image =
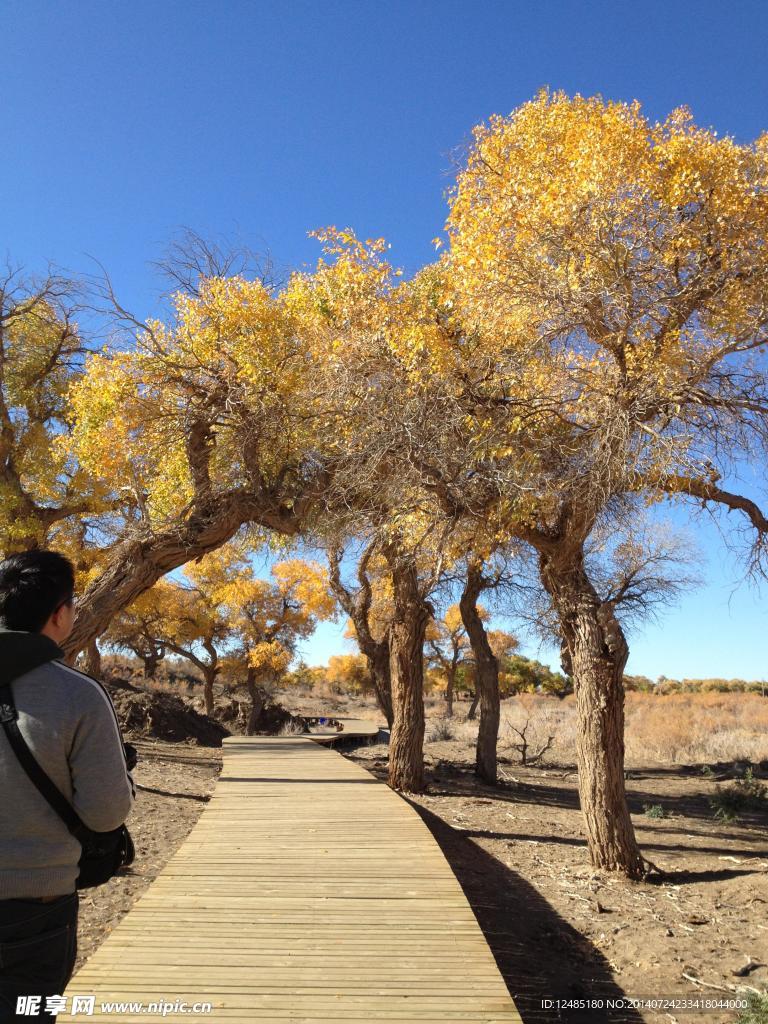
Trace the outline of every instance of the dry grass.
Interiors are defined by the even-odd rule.
[[[730,693],[679,694],[666,696],[629,692],[626,703],[626,756],[632,762],[656,761],[675,764],[713,763],[740,760],[755,763],[768,760],[768,700],[754,694]],[[533,754],[545,744],[551,735],[555,741],[543,760],[565,763],[574,763],[577,728],[575,698],[561,700],[551,697],[525,694],[503,701],[498,753],[518,757],[514,745],[521,741],[515,729],[521,730],[527,725],[526,739]],[[455,740],[473,745],[477,736],[477,721],[466,721],[466,708],[458,704],[451,725]],[[444,739],[441,702],[428,703],[427,743]]]
[[[681,694],[658,697],[651,694],[629,693],[627,699],[626,749],[629,757],[639,760],[650,756],[658,760],[675,763],[721,762],[735,760],[758,762],[768,759],[768,700],[756,694],[724,693]]]

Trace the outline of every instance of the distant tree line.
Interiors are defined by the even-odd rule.
[[[681,693],[757,693],[763,696],[768,695],[768,680],[751,680],[715,678],[704,678],[698,679],[686,678],[679,680],[660,675],[655,681],[643,675],[624,675],[624,686],[627,691],[651,693],[662,695]]]

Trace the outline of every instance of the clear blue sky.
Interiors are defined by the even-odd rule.
[[[464,0],[343,0],[199,3],[194,0],[77,0],[73,3],[7,0],[0,7],[0,139],[0,252],[35,269],[48,259],[77,270],[89,270],[88,253],[108,267],[122,300],[143,317],[155,311],[160,284],[149,265],[181,225],[206,233],[236,235],[256,248],[267,249],[282,270],[314,262],[318,249],[306,231],[327,224],[352,225],[363,237],[383,235],[392,243],[392,259],[409,273],[435,255],[430,241],[442,228],[455,150],[466,142],[473,124],[525,102],[543,85],[615,99],[639,99],[652,119],[685,102],[699,122],[747,142],[768,127],[768,5],[758,0],[671,2]],[[767,595],[742,589],[728,602],[738,567],[724,556],[713,530],[701,534],[708,560],[709,585],[635,640],[629,671],[651,674],[766,676]],[[322,661],[340,644],[334,630],[323,629],[305,653],[309,661]]]

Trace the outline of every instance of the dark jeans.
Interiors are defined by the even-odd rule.
[[[46,903],[22,899],[0,900],[0,1024],[14,1024],[18,1022],[34,1020],[49,1021],[57,1019],[54,1013],[45,1013],[45,996],[62,994],[73,973],[77,950],[77,936],[79,893],[76,891]],[[17,996],[41,996],[37,1014],[16,1014]]]

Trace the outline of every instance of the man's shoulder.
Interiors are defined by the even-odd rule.
[[[68,703],[81,703],[89,708],[105,706],[113,707],[111,698],[107,689],[99,679],[70,666],[59,660],[53,660],[42,667],[55,676],[66,689]]]

